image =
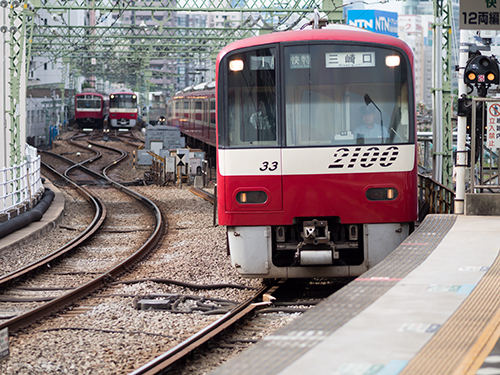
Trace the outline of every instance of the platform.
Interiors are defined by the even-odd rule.
[[[64,211],[64,203],[65,205],[64,197],[60,190],[52,184],[52,183],[49,179],[45,179],[43,186],[52,190],[55,194],[54,198],[47,210],[43,215],[41,220],[35,222],[31,222],[29,225],[10,234],[0,239],[0,251],[6,251],[20,246],[24,243],[35,240],[45,233],[54,228],[59,221]]]
[[[358,375],[435,374],[500,374],[500,346],[497,342],[500,335],[500,261],[498,257],[500,246],[500,216],[429,215],[414,233],[384,261],[331,296],[316,307],[215,370],[211,375],[237,374],[281,375],[312,374]]]

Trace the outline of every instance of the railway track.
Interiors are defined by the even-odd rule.
[[[250,298],[236,307],[221,318],[216,321],[170,350],[151,361],[133,372],[129,375],[148,375],[157,374],[165,370],[182,362],[194,352],[204,345],[210,340],[226,331],[242,320],[253,314],[255,310],[264,304],[261,301],[265,293],[272,289],[271,286],[265,286],[259,290]],[[264,302],[265,306],[269,303]]]
[[[199,362],[211,363],[211,357],[216,357],[215,352],[219,353],[224,350],[230,352],[238,352],[261,339],[283,325],[283,316],[288,320],[294,319],[346,285],[351,279],[306,281],[294,281],[283,279],[274,282],[257,290],[252,297],[240,304],[216,321],[170,350],[129,374],[130,375],[149,375],[167,373],[176,374],[191,373],[207,373],[207,367],[195,372],[193,368],[208,366]]]
[[[212,209],[206,203],[209,199],[193,199],[188,197],[194,193],[185,189],[135,186],[134,191],[157,203],[159,208],[169,219],[163,225],[168,228],[169,235],[158,243],[157,249],[137,266],[129,266],[126,273],[111,275],[103,280],[102,287],[77,303],[59,313],[59,317],[33,326],[28,330],[20,330],[16,336],[11,338],[12,358],[6,364],[12,373],[23,372],[23,363],[31,363],[34,367],[27,371],[36,372],[43,368],[51,368],[55,371],[66,371],[70,363],[79,363],[74,373],[91,373],[95,374],[126,373],[150,366],[167,369],[180,368],[179,362],[185,362],[187,357],[192,357],[192,349],[200,353],[199,338],[203,344],[217,342],[214,338],[226,337],[221,343],[223,350],[234,352],[258,340],[259,332],[275,329],[305,309],[299,308],[287,313],[280,313],[293,308],[282,306],[270,297],[258,297],[252,301],[248,288],[254,288],[260,284],[259,280],[241,280],[230,267],[226,253],[224,228],[211,226],[209,215]],[[239,315],[230,322],[218,322],[217,315],[188,308],[190,297],[209,299],[221,299],[251,303],[245,307],[238,307]],[[169,296],[176,295],[186,299],[175,311],[140,310],[135,307],[142,298],[158,299],[158,295]],[[243,327],[249,328],[258,335],[244,336],[248,331],[228,339],[230,333],[213,332],[212,328],[222,329],[228,327],[236,327],[236,333]],[[89,184],[86,189],[109,192],[116,183],[107,179],[97,184]],[[68,175],[80,174],[98,164],[92,161],[91,165],[84,164]],[[114,226],[103,229],[109,233],[126,231]],[[205,287],[198,292],[191,291],[197,284]],[[257,320],[244,318],[248,314],[256,314]],[[75,349],[71,353],[63,353],[68,346]],[[207,364],[214,362],[209,357],[202,361]],[[191,283],[177,284],[175,280],[183,280]],[[234,288],[240,282],[245,288]],[[122,173],[118,162],[117,175]],[[71,151],[71,158],[76,157],[76,153]],[[106,245],[101,244],[99,249],[105,249]],[[98,149],[97,144],[90,149]],[[185,202],[189,202],[189,212]],[[116,368],[108,366],[115,363]],[[101,152],[104,158],[107,152]]]
[[[115,278],[140,260],[157,244],[163,233],[164,224],[161,214],[157,206],[147,198],[111,180],[107,177],[84,167],[80,164],[76,164],[76,168],[87,173],[100,180],[106,180],[122,194],[128,195],[135,204],[143,207],[141,211],[149,211],[154,223],[147,231],[152,233],[144,236],[144,243],[132,251],[123,251],[124,260],[116,262],[115,260],[101,261],[113,265],[103,270],[98,267],[93,270],[86,269],[78,270],[78,266],[60,265],[61,259],[81,249],[84,243],[92,239],[99,242],[95,237],[103,225],[107,210],[101,198],[94,192],[80,186],[66,176],[73,166],[66,169],[65,175],[45,165],[54,174],[85,196],[86,200],[93,204],[95,213],[93,220],[87,228],[79,235],[60,248],[46,256],[26,266],[0,278],[3,294],[1,299],[4,306],[0,308],[4,310],[3,316],[9,318],[5,311],[19,311],[11,304],[23,303],[32,304],[24,308],[24,313],[16,313],[6,321],[0,324],[0,329],[8,328],[9,332],[14,332],[52,313],[68,306],[76,301],[109,283],[110,279]],[[70,287],[50,287],[44,286],[47,282],[46,278],[55,276],[47,276],[47,272],[43,272],[38,282],[40,286],[32,286],[37,281],[29,280],[29,286],[24,286],[20,283],[30,275],[49,269],[54,275],[63,267],[62,273],[79,274],[86,275],[79,281],[72,280]],[[45,294],[49,291],[58,292],[59,296],[40,297],[36,296],[24,297],[19,297],[19,292],[24,293],[27,291]],[[74,164],[66,158],[60,157],[64,162]],[[89,279],[88,275],[93,273],[99,275]],[[95,256],[92,252],[88,252],[89,256]],[[7,290],[7,285],[15,287]],[[38,303],[36,307],[32,307],[33,303]],[[67,284],[63,279],[60,283]],[[55,153],[50,156],[56,157]]]

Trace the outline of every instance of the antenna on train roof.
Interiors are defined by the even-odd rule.
[[[312,29],[320,29],[328,25],[328,20],[320,18],[320,13],[317,7],[315,7],[314,10],[314,16],[312,20],[305,24],[300,28],[300,30],[309,29],[312,25]]]

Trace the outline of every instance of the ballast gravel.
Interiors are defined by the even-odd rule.
[[[162,242],[152,254],[129,273],[116,280],[114,285],[80,301],[78,305],[56,316],[34,325],[10,337],[10,356],[0,363],[0,373],[11,374],[127,374],[176,345],[217,319],[220,315],[206,315],[199,311],[188,313],[193,306],[193,302],[188,301],[180,304],[177,308],[185,313],[156,310],[140,310],[135,307],[138,300],[158,295],[191,295],[235,301],[243,301],[252,294],[252,290],[231,288],[198,290],[173,284],[139,280],[152,279],[166,279],[198,285],[221,284],[233,284],[255,288],[261,287],[261,279],[242,279],[231,266],[226,246],[226,232],[224,226],[213,226],[213,206],[184,187],[173,186],[138,186],[132,188],[157,203],[167,219],[166,234]],[[213,358],[208,357],[197,363],[196,368],[186,367],[186,374],[206,374],[227,358],[217,356]],[[68,234],[57,227],[37,241],[32,247],[49,248],[60,233]],[[78,227],[78,209],[72,209],[70,214],[66,209],[66,219],[61,222],[68,227]],[[269,329],[269,333],[294,318],[284,313]],[[22,253],[31,253],[30,246],[25,246]],[[79,203],[71,200],[66,208]],[[120,281],[139,281],[124,285]],[[213,185],[206,190],[213,192]]]

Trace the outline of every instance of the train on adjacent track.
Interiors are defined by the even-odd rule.
[[[131,91],[120,91],[118,92],[114,92],[109,95],[109,126],[112,128],[133,128],[139,124],[139,115],[137,99],[137,94]]]
[[[102,129],[107,119],[109,108],[108,96],[93,90],[87,90],[75,95],[75,114],[74,118],[77,125],[80,128]]]
[[[184,135],[191,138],[189,143],[196,143],[210,146],[215,149],[216,145],[216,114],[215,91],[215,82],[208,82],[188,87],[183,90],[176,93],[167,103],[167,110],[166,125],[179,128]]]
[[[228,245],[232,264],[242,276],[261,278],[358,277],[385,258],[412,232],[418,213],[417,191],[416,118],[414,93],[413,56],[410,48],[399,39],[344,25],[335,25],[317,29],[280,32],[244,39],[230,44],[219,53],[216,62],[216,89],[207,91],[187,91],[175,96],[169,103],[168,125],[178,126],[187,136],[201,139],[208,135],[207,142],[217,146],[217,204],[219,224],[227,227]],[[213,126],[212,113],[216,120],[216,132],[210,132]]]

